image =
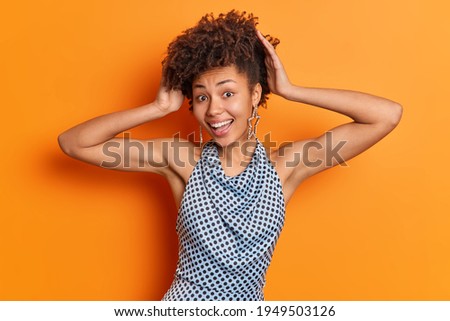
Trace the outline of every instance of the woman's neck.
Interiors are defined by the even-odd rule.
[[[227,176],[233,176],[238,174],[245,170],[245,169],[250,162],[256,149],[257,142],[255,138],[241,142],[237,141],[224,147],[219,145],[218,145],[219,158],[221,161],[223,170]]]

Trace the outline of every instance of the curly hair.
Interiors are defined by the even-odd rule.
[[[233,10],[216,18],[211,14],[207,14],[193,27],[186,30],[169,44],[166,55],[162,62],[163,66],[163,85],[169,89],[180,90],[189,100],[190,109],[192,110],[192,83],[199,75],[211,69],[221,67],[236,66],[238,72],[246,74],[250,89],[260,82],[262,89],[262,93],[259,105],[265,107],[270,91],[267,81],[267,72],[265,64],[265,49],[256,35],[258,18],[250,14]],[[266,34],[265,38],[275,47],[280,41]]]

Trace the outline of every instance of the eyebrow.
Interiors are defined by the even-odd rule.
[[[226,79],[222,81],[221,81],[216,84],[216,88],[217,87],[230,82],[237,83],[237,82],[231,79]],[[196,84],[192,87],[197,88],[207,88],[204,85],[200,84]]]

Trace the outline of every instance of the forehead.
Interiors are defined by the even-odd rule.
[[[233,65],[231,66],[214,68],[206,71],[200,74],[195,78],[193,82],[193,86],[198,85],[210,85],[208,84],[214,85],[224,81],[225,80],[231,80],[239,84],[243,83],[247,83],[247,78],[245,74],[238,72],[238,69]]]

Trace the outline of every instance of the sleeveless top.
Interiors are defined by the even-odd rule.
[[[263,146],[258,140],[252,159],[244,171],[237,176],[227,177],[223,171],[216,144],[211,140],[204,145],[200,159],[197,163],[189,179],[184,192],[176,224],[176,228],[179,240],[179,258],[173,283],[162,300],[215,300],[264,300],[263,290],[266,272],[271,260],[275,246],[284,223],[285,207],[281,182],[273,166],[267,156]]]

